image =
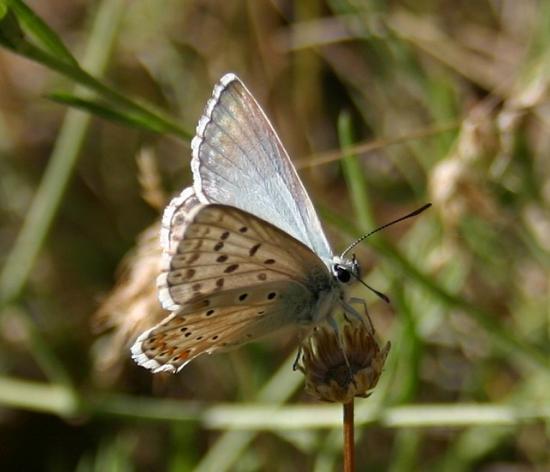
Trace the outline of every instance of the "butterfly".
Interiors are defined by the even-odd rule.
[[[139,336],[131,349],[133,359],[140,365],[155,372],[178,372],[191,360],[203,354],[231,349],[285,328],[312,328],[324,321],[331,321],[333,312],[338,308],[355,317],[362,317],[353,305],[357,302],[366,307],[363,300],[347,298],[347,287],[361,276],[357,260],[334,255],[312,203],[285,149],[265,114],[250,92],[236,75],[228,72],[217,84],[196,129],[196,135],[191,142],[193,185],[174,198],[164,211],[160,238],[163,251],[161,273],[157,280],[159,299],[163,307],[172,313],[161,322]]]

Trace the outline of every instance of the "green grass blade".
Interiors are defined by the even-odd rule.
[[[150,105],[146,105],[130,99],[101,82],[75,62],[69,62],[62,56],[61,58],[47,50],[44,50],[27,40],[16,17],[9,11],[0,22],[0,44],[16,53],[41,64],[55,71],[94,92],[111,102],[111,106],[129,110],[136,116],[140,116],[141,121],[150,124],[150,128],[154,129],[158,132],[172,134],[186,141],[190,140],[194,134],[181,127],[177,120]]]
[[[15,15],[5,7],[5,4],[0,4],[0,9],[4,9],[0,17],[0,45],[15,52],[24,40],[24,34]]]
[[[48,25],[30,8],[20,0],[8,0],[9,7],[15,14],[24,30],[34,38],[38,43],[43,48],[54,56],[73,65],[78,65],[76,60],[56,33],[48,27]]]
[[[91,99],[74,95],[70,93],[59,92],[50,94],[49,93],[48,98],[55,102],[86,111],[92,114],[108,120],[145,131],[158,133],[162,133],[166,130],[156,122],[147,119],[141,114],[137,114],[132,110],[116,109],[107,104]]]
[[[152,110],[150,105],[143,105],[136,102],[117,92],[104,84],[82,68],[62,61],[29,43],[27,41],[18,48],[16,52],[49,68],[59,73],[103,97],[113,103],[113,105],[130,110],[137,115],[141,115],[143,122],[147,121],[156,129],[160,132],[172,134],[184,140],[188,141],[193,137],[191,133],[181,127],[174,118],[168,117],[158,110]]]
[[[358,220],[361,231],[366,232],[374,228],[375,225],[371,207],[370,200],[367,190],[367,183],[364,177],[361,164],[356,155],[349,151],[355,143],[353,136],[351,117],[348,112],[342,112],[338,118],[338,134],[341,148],[344,154],[342,161],[342,168],[347,185],[354,210],[355,215]]]

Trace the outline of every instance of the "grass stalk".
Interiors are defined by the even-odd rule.
[[[342,424],[342,410],[339,404],[299,404],[283,406],[276,400],[277,396],[284,402],[299,385],[301,378],[290,370],[287,363],[283,369],[298,379],[297,385],[289,384],[277,394],[273,389],[273,383],[268,383],[269,388],[259,400],[266,398],[265,393],[276,394],[262,403],[222,403],[210,405],[194,401],[183,401],[142,397],[123,394],[106,394],[99,392],[88,392],[85,396],[81,394],[78,403],[74,403],[69,390],[64,386],[0,376],[0,404],[10,408],[36,411],[60,416],[69,419],[83,414],[98,417],[124,418],[130,420],[177,423],[182,422],[197,422],[207,429],[227,431],[219,439],[230,437],[233,432],[239,440],[225,441],[224,445],[231,445],[236,449],[226,450],[230,468],[257,432],[268,431],[340,428]],[[381,411],[377,408],[362,408],[361,413],[355,416],[354,421],[357,426],[373,424],[389,428],[459,428],[475,426],[499,427],[550,421],[550,404],[532,402],[503,404],[481,403],[458,403],[411,404],[386,408]],[[205,463],[203,458],[201,470],[211,470],[205,467],[216,462]]]
[[[91,120],[91,115],[75,110],[69,110],[66,115],[44,175],[34,197],[18,236],[12,249],[8,255],[0,276],[0,306],[10,303],[19,297],[27,281],[40,251],[44,244],[53,221],[58,211],[67,186],[74,169]],[[90,36],[90,40],[82,64],[92,73],[97,76],[103,75],[108,63],[111,50],[117,34],[119,23],[125,10],[126,1],[122,0],[105,0],[99,6]],[[84,95],[91,93],[78,87],[76,91]]]

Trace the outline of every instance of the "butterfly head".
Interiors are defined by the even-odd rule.
[[[360,279],[360,266],[354,254],[351,260],[339,257],[335,257],[332,264],[332,272],[335,279],[341,284],[345,285],[353,282]]]

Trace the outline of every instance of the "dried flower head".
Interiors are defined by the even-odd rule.
[[[348,322],[344,325],[341,336],[330,327],[325,325],[315,328],[313,332],[302,344],[303,353],[302,362],[299,368],[304,374],[306,391],[312,395],[323,401],[347,403],[355,397],[367,397],[370,391],[375,387],[382,372],[383,366],[390,348],[389,342],[381,350],[375,338],[373,330],[365,324]]]
[[[462,123],[459,135],[455,145],[446,157],[438,162],[433,168],[429,177],[429,191],[433,204],[439,211],[445,225],[454,228],[461,222],[466,214],[475,214],[493,221],[499,217],[494,200],[489,190],[488,172],[479,172],[486,164],[484,156],[490,155],[494,152],[493,147],[495,140],[487,110],[475,110]]]
[[[96,357],[95,361],[97,369],[103,372],[121,364],[121,360],[126,358],[122,354],[128,347],[128,343],[140,332],[164,317],[165,313],[158,303],[155,280],[160,270],[161,249],[158,240],[160,225],[156,223],[144,231],[140,236],[134,249],[124,260],[120,270],[119,279],[116,286],[103,302],[93,317],[93,328],[97,333],[109,331],[111,335],[102,339],[100,348],[96,350]]]
[[[96,371],[101,372],[104,378],[108,371],[112,376],[116,376],[127,356],[123,354],[127,352],[130,341],[153,324],[161,321],[167,315],[158,302],[156,285],[155,281],[161,269],[161,247],[159,243],[160,221],[145,229],[139,236],[135,246],[124,259],[119,270],[117,284],[104,300],[92,319],[92,327],[96,333],[108,332],[99,339],[94,350]],[[143,198],[154,209],[161,211],[167,200],[165,193],[161,186],[161,180],[153,152],[149,149],[142,149],[136,156]]]

